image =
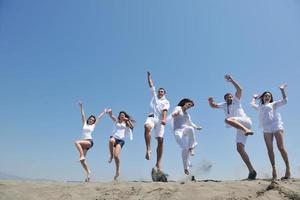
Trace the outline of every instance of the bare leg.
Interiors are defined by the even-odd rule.
[[[114,148],[115,140],[114,138],[110,138],[109,143],[109,147],[110,157],[108,161],[108,163],[111,163],[113,158],[113,152]]]
[[[254,169],[251,163],[247,153],[246,152],[243,144],[241,143],[237,143],[237,150],[240,155],[242,159],[246,165],[249,171],[250,172],[254,171]]]
[[[273,149],[273,134],[269,133],[264,133],[264,138],[266,146],[267,146],[268,154],[272,167],[272,175],[273,179],[277,179],[277,174],[275,164],[275,157]]]
[[[75,140],[75,145],[77,149],[78,150],[80,155],[80,159],[79,159],[80,161],[85,160],[84,149],[86,149],[90,148],[91,143],[89,141],[83,140],[77,140],[76,142]]]
[[[163,150],[163,138],[161,137],[157,137],[157,159],[156,166],[159,171],[161,168],[161,161]]]
[[[116,167],[116,171],[115,173],[114,180],[117,180],[118,176],[119,178],[120,172],[120,159],[121,147],[118,143],[115,148],[114,154],[114,158]]]
[[[145,159],[150,160],[151,158],[151,129],[152,129],[150,125],[146,124],[144,127],[145,129],[144,138],[145,136],[146,152]]]
[[[277,144],[277,146],[285,163],[286,167],[286,170],[284,178],[290,178],[291,174],[290,171],[290,167],[288,157],[288,155],[285,149],[284,144],[284,133],[283,131],[279,131],[274,134]]]
[[[251,135],[253,135],[253,133],[251,129],[249,129],[233,118],[230,117],[225,119],[225,123],[226,123],[238,129],[241,129],[244,133],[246,136]]]
[[[91,171],[88,166],[86,162],[86,160],[82,160],[80,161],[82,166],[86,172],[86,177],[85,182],[89,182],[90,181],[90,177]],[[84,156],[86,156],[88,150],[86,149],[83,150]]]

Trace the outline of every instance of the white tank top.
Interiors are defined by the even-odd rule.
[[[92,132],[94,131],[95,125],[96,124],[89,125],[85,122],[82,129],[82,139],[92,139]]]

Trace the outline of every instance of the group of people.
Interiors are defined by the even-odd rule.
[[[157,141],[156,158],[156,163],[152,171],[162,171],[161,162],[163,151],[165,125],[170,122],[177,143],[181,149],[181,154],[184,172],[188,176],[190,167],[189,156],[194,156],[197,143],[195,135],[195,131],[199,131],[203,128],[197,125],[192,122],[191,117],[187,111],[194,106],[193,100],[187,98],[183,98],[168,117],[168,112],[170,108],[170,104],[166,97],[166,90],[163,88],[159,88],[156,93],[155,87],[150,72],[147,72],[147,78],[152,97],[150,104],[151,109],[144,124],[146,150],[145,159],[150,160],[152,155],[151,144],[151,135],[153,130]],[[104,114],[108,114],[115,125],[109,140],[109,149],[110,155],[108,162],[111,163],[114,158],[116,167],[114,179],[117,180],[120,174],[120,153],[122,148],[125,143],[124,139],[127,134],[132,141],[132,131],[134,127],[135,121],[124,111],[119,112],[118,118],[114,116],[111,109],[105,109],[96,117],[92,115],[86,120],[82,103],[79,102],[83,126],[82,131],[82,139],[74,142],[79,152],[80,162],[86,173],[86,182],[90,181],[90,176],[91,172],[86,163],[86,153],[93,145],[92,133],[96,125]],[[281,179],[289,179],[291,176],[290,167],[287,153],[284,146],[284,129],[280,114],[277,112],[277,108],[287,103],[287,97],[285,91],[286,84],[281,84],[279,88],[282,94],[282,99],[278,101],[273,101],[273,97],[271,92],[267,91],[260,95],[254,94],[251,104],[259,113],[259,121],[264,133],[264,138],[272,168],[272,178],[277,180],[277,176],[273,146],[273,139],[275,138],[279,150],[286,166],[285,174]],[[244,111],[241,104],[242,90],[239,84],[228,74],[224,78],[234,86],[236,90],[236,94],[226,93],[224,97],[225,102],[220,103],[216,103],[212,97],[208,97],[208,103],[213,108],[224,110],[226,127],[232,127],[236,129],[236,142],[237,150],[249,170],[248,179],[252,180],[256,179],[257,174],[245,150],[246,141],[248,137],[254,134],[251,128],[252,124],[251,120]]]

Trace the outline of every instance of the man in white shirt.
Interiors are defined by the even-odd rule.
[[[157,156],[156,167],[159,172],[161,169],[161,161],[163,150],[163,141],[164,129],[166,124],[167,112],[170,106],[169,101],[166,99],[165,94],[166,93],[164,89],[163,88],[159,88],[157,94],[156,94],[154,85],[151,76],[150,72],[147,72],[147,77],[152,97],[152,99],[150,103],[151,111],[148,116],[144,125],[145,131],[145,132],[146,153],[145,158],[148,160],[152,159],[151,158],[151,132],[154,127],[155,135],[155,136],[157,140]]]
[[[209,100],[209,105],[213,108],[223,109],[225,114],[225,122],[227,127],[233,127],[237,129],[236,138],[237,150],[244,162],[248,168],[249,172],[248,179],[253,180],[256,178],[256,173],[245,150],[245,146],[248,135],[253,135],[251,128],[252,123],[250,118],[246,115],[241,105],[240,101],[242,93],[242,90],[238,83],[229,75],[225,75],[225,79],[229,82],[233,84],[236,90],[235,97],[230,93],[225,94],[224,98],[225,102],[221,103],[216,103],[213,98],[214,97],[209,97],[208,102]]]

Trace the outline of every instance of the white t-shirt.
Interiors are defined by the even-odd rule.
[[[116,139],[121,139],[121,140],[125,138],[125,135],[128,135],[130,138],[131,141],[133,138],[132,134],[132,130],[128,127],[127,127],[125,122],[119,123],[120,122],[115,122],[114,124],[114,128],[112,133],[113,137],[118,138]]]
[[[197,127],[191,120],[191,118],[188,112],[184,112],[182,111],[182,107],[180,106],[176,106],[173,112],[174,113],[179,111],[179,115],[177,115],[177,116],[173,118],[173,122],[172,124],[173,130],[180,129],[184,128],[186,126],[190,126],[195,128]]]
[[[225,118],[232,117],[247,117],[242,107],[240,100],[235,96],[234,97],[232,102],[233,103],[229,105],[225,102],[218,104],[218,106],[219,108],[224,110]]]
[[[280,113],[277,113],[277,108],[286,104],[287,103],[287,99],[283,99],[281,100],[272,102],[272,103],[258,105],[256,104],[251,104],[255,109],[259,111],[259,116],[260,126],[262,127],[267,126],[273,124],[283,124],[282,122]]]
[[[155,91],[155,87],[154,86],[149,90],[151,91],[152,99],[150,103],[150,106],[151,110],[149,114],[154,114],[154,118],[155,117],[159,119],[162,119],[162,114],[163,110],[168,110],[170,106],[170,104],[168,100],[167,100],[165,96],[159,99]]]
[[[95,124],[90,125],[89,126],[86,122],[85,120],[82,130],[82,139],[92,139],[92,132],[93,132],[95,128]]]

